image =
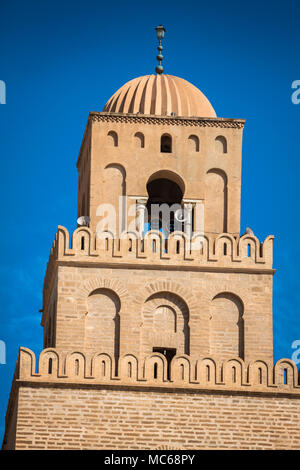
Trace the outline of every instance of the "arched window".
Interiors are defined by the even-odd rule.
[[[204,209],[205,213],[205,231],[209,233],[218,233],[227,232],[228,193],[227,176],[224,171],[216,168],[215,168],[208,171],[205,177],[205,205]]]
[[[211,318],[210,319],[210,354],[217,357],[222,357],[222,359],[228,359],[234,356],[237,356],[243,359],[244,357],[244,322],[243,318],[244,308],[242,301],[235,294],[225,292],[217,295],[214,298],[211,302],[210,309]]]
[[[176,352],[179,354],[189,354],[190,350],[189,308],[183,299],[177,295],[171,292],[157,292],[149,297],[144,305],[142,315],[142,322],[140,342],[141,353],[146,354],[153,352],[160,352],[165,355],[164,350]]]
[[[166,177],[159,177],[156,179],[151,179],[147,185],[147,190],[149,197],[146,205],[148,217],[148,221],[144,221],[148,224],[148,229],[161,230],[166,238],[167,238],[170,233],[176,230],[182,231],[183,225],[179,218],[174,216],[178,213],[177,212],[182,210],[182,204],[183,192],[179,184]]]
[[[144,134],[140,133],[142,132],[138,132],[134,134],[135,142],[135,143],[138,148],[144,148],[145,144],[145,139]]]
[[[215,147],[217,152],[220,153],[227,153],[227,141],[225,137],[223,136],[217,136],[215,140]]]
[[[120,308],[120,300],[117,294],[111,290],[106,288],[99,288],[90,293],[87,300],[88,311],[85,318],[85,349],[94,352],[102,350],[109,354],[113,355],[116,360],[119,358],[120,338],[120,318],[119,314]]]
[[[161,137],[161,152],[164,153],[171,153],[172,151],[172,137],[168,134],[163,134]]]
[[[189,140],[190,148],[192,151],[199,152],[199,138],[195,135],[190,135],[188,139]]]
[[[117,147],[118,145],[118,134],[114,131],[109,131],[107,135],[108,135],[108,140],[110,144],[111,145]]]
[[[106,202],[112,205],[117,211],[117,217],[111,217],[106,219],[106,211],[100,204],[97,210],[97,216],[104,216],[97,227],[98,232],[108,230],[115,234],[116,239],[125,229],[126,217],[126,169],[121,165],[116,163],[112,163],[107,165],[104,171],[103,191],[106,196]]]
[[[175,310],[171,307],[167,305],[159,305],[156,309],[153,314],[153,326],[154,330],[158,331],[162,330],[166,332],[176,333],[177,329],[176,320],[176,314]]]

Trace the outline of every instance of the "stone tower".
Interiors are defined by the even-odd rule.
[[[42,325],[44,329],[44,348],[37,363],[31,350],[20,348],[7,414],[3,448],[152,449],[163,447],[174,449],[251,448],[295,448],[300,445],[299,407],[300,389],[296,365],[286,358],[273,365],[272,308],[272,259],[273,235],[260,242],[250,230],[240,236],[241,157],[244,120],[219,118],[205,96],[195,87],[180,77],[158,74],[136,78],[122,86],[107,103],[103,111],[90,113],[77,163],[79,178],[78,201],[78,219],[81,224],[71,236],[64,227],[59,226],[51,252],[44,283]]]

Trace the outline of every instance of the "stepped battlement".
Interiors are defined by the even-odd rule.
[[[83,384],[171,388],[198,390],[204,389],[272,393],[290,393],[300,395],[300,375],[294,362],[289,359],[281,359],[274,365],[270,362],[263,360],[257,360],[247,363],[240,358],[235,357],[222,361],[212,357],[194,357],[186,355],[176,355],[169,364],[164,354],[153,353],[145,357],[139,357],[133,354],[124,354],[117,362],[111,354],[104,352],[92,354],[80,351],[67,352],[52,348],[44,349],[37,359],[31,350],[26,348],[20,348],[17,362],[15,380],[35,382],[46,382]]]
[[[220,234],[216,237],[196,235],[190,241],[184,232],[173,232],[167,240],[163,237],[162,233],[154,230],[147,232],[144,238],[141,238],[138,232],[124,232],[119,239],[115,239],[111,233],[105,232],[97,235],[87,227],[79,227],[73,233],[71,239],[68,230],[62,226],[59,226],[51,250],[45,279],[44,290],[48,289],[55,262],[67,263],[98,264],[102,265],[116,263],[120,266],[142,265],[145,269],[148,263],[152,269],[155,265],[160,266],[188,268],[211,270],[274,272],[272,268],[273,256],[273,235],[268,236],[262,243],[253,235],[246,234],[238,239],[227,233]]]

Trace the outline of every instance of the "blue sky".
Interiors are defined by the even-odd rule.
[[[299,229],[299,139],[300,105],[291,103],[292,81],[300,79],[299,60],[300,33],[299,22],[300,2],[253,1],[249,2],[231,1],[200,2],[196,1],[122,2],[118,0],[105,4],[99,1],[17,1],[1,3],[0,11],[0,31],[1,47],[0,80],[5,81],[7,89],[6,104],[0,106],[0,155],[2,216],[0,279],[1,310],[0,315],[0,339],[6,343],[7,363],[0,366],[0,441],[3,433],[5,412],[19,346],[26,346],[38,352],[42,347],[42,331],[39,311],[42,307],[42,284],[49,252],[58,223],[73,231],[76,226],[77,171],[75,166],[89,111],[101,111],[109,97],[123,84],[132,78],[154,72],[156,51],[155,26],[161,23],[167,28],[163,51],[165,72],[185,78],[204,92],[220,117],[246,119],[243,148],[241,231],[248,225],[261,240],[270,234],[275,234],[274,323],[274,358],[291,357],[293,340],[300,339],[300,312],[298,267],[300,251],[297,236]]]

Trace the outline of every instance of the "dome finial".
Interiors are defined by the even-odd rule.
[[[163,48],[161,44],[162,39],[164,38],[165,28],[161,25],[159,25],[159,26],[155,28],[157,34],[157,38],[159,42],[158,48],[157,48],[159,52],[157,56],[157,59],[159,64],[157,65],[155,70],[157,74],[162,74],[163,72],[163,67],[161,64],[161,62],[163,58],[162,52]]]

